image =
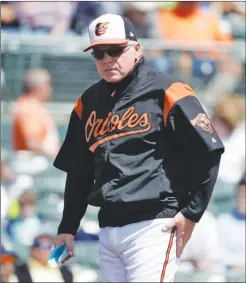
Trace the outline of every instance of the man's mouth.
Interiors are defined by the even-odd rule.
[[[112,69],[106,69],[105,72],[117,71],[116,70],[115,68],[110,68]]]

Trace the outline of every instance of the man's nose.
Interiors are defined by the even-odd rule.
[[[105,52],[104,54],[103,63],[106,64],[113,62],[112,61],[112,57],[110,56]]]

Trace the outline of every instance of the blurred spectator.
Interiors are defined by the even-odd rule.
[[[49,74],[46,70],[38,69],[31,69],[26,72],[24,76],[24,95],[17,99],[15,112],[13,117],[12,132],[13,150],[27,150],[46,155],[50,157],[54,157],[59,149],[60,145],[59,137],[55,123],[52,117],[44,107],[44,103],[49,101],[51,94],[51,79]],[[40,3],[38,2],[29,2],[32,3]]]
[[[1,29],[8,28],[17,28],[19,25],[18,21],[17,21],[15,12],[13,6],[8,2],[10,1],[4,1],[6,2],[1,2]]]
[[[155,24],[156,22],[156,17],[157,3],[151,2],[140,2],[136,1],[138,2],[128,2],[124,3],[123,10],[123,15],[131,20],[135,28],[136,32],[136,36],[139,38],[148,38],[157,37],[157,29]]]
[[[98,17],[103,13],[102,10],[102,4],[99,2],[93,2],[87,1],[89,2],[78,2],[76,5],[74,13],[72,20],[71,27],[75,32],[79,34],[83,34],[87,29],[90,22],[94,19]]]
[[[222,140],[224,144],[226,149],[224,154],[221,159],[221,162],[218,176],[218,180],[222,180],[228,183],[234,184],[234,183],[238,182],[241,176],[245,170],[245,123],[244,119],[245,115],[245,98],[237,94],[229,94],[221,97],[217,102],[214,109],[213,117],[211,118],[211,122]]]
[[[245,80],[243,77],[243,67],[242,62],[233,58],[230,54],[225,52],[220,54],[218,61],[214,60],[216,70],[215,74],[206,86],[205,89],[201,90],[200,93],[203,97],[203,102],[211,107],[215,106],[217,100],[226,93],[230,93],[239,92],[243,94],[241,89],[246,88],[242,85],[245,85]]]
[[[30,190],[26,190],[21,194],[19,198],[18,203],[19,212],[17,217],[13,219],[9,219],[6,229],[10,239],[16,244],[20,244],[26,246],[28,246],[32,244],[34,238],[35,238],[41,227],[41,221],[37,213],[37,204],[36,195],[34,191]]]
[[[216,12],[219,17],[226,23],[231,33],[234,37],[235,38],[245,39],[246,38],[245,33],[245,17],[246,15],[245,2],[237,2],[228,1],[224,2],[215,2],[211,3],[211,4],[213,8]]]
[[[18,282],[18,280],[15,274],[15,265],[17,258],[17,257],[16,253],[3,247],[1,243],[0,251],[1,255],[0,254],[1,262],[1,281],[2,283],[9,282]]]
[[[1,220],[5,219],[8,213],[9,205],[8,186],[9,185],[11,185],[15,177],[14,174],[8,165],[5,159],[5,151],[2,147],[1,150],[1,154],[0,169],[1,189]]]
[[[216,130],[222,139],[226,139],[229,138],[233,131],[244,117],[245,107],[245,98],[237,94],[225,94],[227,95],[223,95],[220,99],[218,99],[214,108],[214,114],[212,118],[212,122]]]
[[[240,64],[234,60],[231,56],[226,53],[222,55],[221,53],[215,52],[210,44],[214,41],[218,42],[218,41],[226,43],[229,47],[233,39],[233,38],[228,29],[224,29],[219,17],[209,9],[205,11],[201,7],[201,3],[197,1],[193,2],[178,2],[173,9],[159,9],[159,21],[158,19],[159,30],[162,38],[166,40],[180,41],[182,45],[195,47],[194,46],[209,47],[208,51],[185,52],[181,52],[181,55],[177,57],[177,73],[181,79],[189,82],[189,78],[193,76],[202,81],[197,83],[204,85],[208,83],[218,71],[230,73],[232,77],[236,76],[242,69]],[[222,64],[226,61],[226,65]]]
[[[195,44],[200,41],[229,41],[232,39],[231,35],[226,33],[221,29],[219,20],[214,14],[204,11],[200,9],[200,2],[196,1],[192,2],[178,2],[176,6],[172,9],[168,10],[164,9],[160,9],[159,16],[159,27],[161,35],[164,39],[171,40],[178,40],[189,41]]]
[[[13,165],[13,158],[12,154],[8,151],[2,148],[1,149],[1,161],[0,166],[1,188],[1,195],[4,197],[1,200],[2,207],[5,216],[8,214],[15,218],[17,215],[19,210],[19,206],[17,200],[22,192],[28,188],[32,188],[34,184],[34,180],[31,175],[23,174],[19,174],[15,169]],[[19,163],[20,163],[16,156],[14,158]],[[21,166],[24,167],[22,162]]]
[[[219,234],[218,233],[217,220],[210,212],[206,211],[200,221],[196,226],[193,232],[192,236],[190,240],[186,246],[181,257],[181,260],[179,268],[179,272],[191,274],[200,273],[200,276],[204,276],[204,282],[225,282],[225,278],[223,272],[222,258],[221,251]]]
[[[26,31],[35,32],[39,31],[53,35],[64,35],[68,30],[70,26],[71,19],[72,13],[72,4],[69,2],[36,2],[18,1],[12,3],[17,18],[20,24],[21,31]]]
[[[4,220],[6,217],[8,213],[9,204],[9,200],[5,187],[1,185],[1,220]]]
[[[30,252],[30,258],[27,263],[17,266],[16,272],[19,282],[41,282],[39,281],[46,282],[73,282],[73,275],[66,265],[63,265],[59,268],[54,268],[49,266],[47,262],[48,262],[48,258],[53,244],[53,236],[46,234],[39,234],[35,239],[32,244]]]
[[[14,178],[14,174],[10,168],[3,159],[2,161],[1,159],[0,168],[0,172],[1,180],[7,183],[10,183]]]
[[[153,2],[145,2],[137,1],[135,2],[127,2],[121,3],[122,7],[122,11],[121,14],[126,17],[130,19],[133,23],[135,28],[137,37],[141,39],[142,38],[159,38],[158,30],[156,25],[157,19],[157,12],[158,4]],[[146,48],[145,55],[149,58],[147,63],[159,71],[170,72],[173,65],[172,58],[162,50],[156,49],[151,49]]]
[[[235,204],[232,210],[226,213],[220,215],[218,219],[218,226],[220,234],[220,240],[223,247],[223,255],[224,262],[228,270],[236,271],[243,275],[244,275],[244,283],[245,281],[245,228],[246,210],[245,205],[246,193],[245,195],[246,187],[246,173],[244,175],[237,185],[236,192]]]

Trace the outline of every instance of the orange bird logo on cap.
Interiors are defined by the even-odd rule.
[[[110,23],[108,22],[104,22],[106,23],[98,23],[95,28],[95,33],[98,37],[99,36],[105,33],[105,32],[107,28],[106,26]]]

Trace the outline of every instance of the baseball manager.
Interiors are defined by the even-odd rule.
[[[132,24],[127,18],[113,14],[104,14],[92,22],[89,26],[90,45],[83,51],[91,50],[98,71],[102,79],[90,87],[78,98],[71,115],[65,140],[54,162],[54,166],[68,173],[65,190],[63,215],[55,242],[56,246],[66,242],[70,257],[74,255],[73,240],[88,205],[100,207],[98,218],[101,229],[99,236],[99,251],[102,279],[106,282],[173,282],[178,264],[178,259],[191,235],[196,223],[200,220],[209,203],[217,176],[221,157],[225,148],[191,87],[183,82],[175,79],[164,73],[160,73],[147,66]]]

